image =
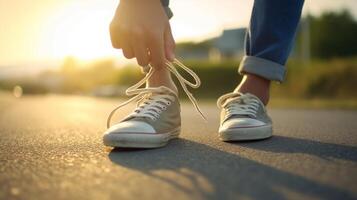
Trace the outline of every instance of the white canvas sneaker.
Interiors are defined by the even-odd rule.
[[[247,93],[245,94],[233,92],[235,93],[229,93],[222,96],[218,99],[217,104],[221,111],[221,118],[219,130],[219,135],[221,140],[226,141],[233,141],[256,140],[268,138],[272,136],[272,121],[268,115],[264,105],[259,98],[254,95]]]
[[[150,78],[153,72],[153,68],[150,68],[144,79],[143,79],[126,91],[126,95],[136,95],[136,96],[120,105],[111,112],[108,118],[107,123],[108,130],[105,133],[103,139],[104,145],[114,147],[145,148],[153,148],[165,146],[169,140],[179,137],[181,125],[180,106],[178,96],[175,92],[164,86],[152,88],[138,88],[142,85]],[[200,79],[195,73],[177,60],[172,63],[167,63],[167,66],[172,73],[176,76],[181,86],[192,102],[198,112],[203,116],[202,112],[199,108],[196,100],[188,90],[186,85],[197,89],[200,85]],[[137,106],[135,110],[120,122],[112,126],[110,124],[111,119],[115,111],[129,103],[138,100]],[[175,67],[175,65],[180,67],[193,77],[196,83],[191,83],[182,77]]]

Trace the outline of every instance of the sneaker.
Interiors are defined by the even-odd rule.
[[[120,105],[111,112],[108,118],[107,123],[108,130],[105,133],[103,139],[104,145],[114,147],[137,148],[155,148],[165,146],[170,140],[179,137],[181,125],[180,106],[178,96],[175,92],[168,88],[163,86],[160,87],[138,88],[142,85],[150,78],[153,72],[153,68],[150,67],[144,79],[143,79],[126,91],[127,95],[136,95],[136,96]],[[167,63],[167,66],[172,73],[176,76],[184,91],[192,102],[198,112],[203,116],[202,112],[199,108],[196,100],[188,90],[186,85],[197,89],[200,85],[200,80],[196,74],[177,60],[172,63]],[[110,125],[111,118],[117,110],[133,101],[138,101],[136,109],[121,121],[113,126]],[[192,83],[183,78],[181,74],[177,70],[175,66],[181,67],[184,70],[194,78],[195,83]]]
[[[222,141],[235,141],[254,140],[258,140],[268,138],[272,136],[272,119],[268,116],[264,105],[259,98],[254,95],[247,93],[243,94],[234,92],[235,93],[229,93],[222,96],[218,99],[217,104],[221,111],[221,118],[219,130],[219,136]]]

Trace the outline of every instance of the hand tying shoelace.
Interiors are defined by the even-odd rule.
[[[130,116],[137,117],[147,117],[153,120],[157,119],[158,115],[162,110],[166,109],[165,104],[170,105],[172,99],[171,95],[166,95],[165,92],[170,89],[163,87],[156,87],[140,88],[152,75],[154,71],[153,67],[148,66],[145,70],[148,71],[144,78],[134,85],[130,87],[125,91],[128,96],[137,95],[132,98],[126,101],[119,105],[113,110],[112,110],[107,119],[107,128],[110,128],[111,124],[111,120],[116,111],[122,107],[134,101],[138,101],[138,105],[142,102],[141,106],[136,109]],[[175,75],[184,91],[194,106],[196,110],[201,116],[202,118],[206,120],[204,115],[198,105],[197,101],[187,87],[188,86],[192,88],[198,88],[201,83],[199,78],[194,72],[176,59],[172,62],[167,62],[166,67]],[[175,66],[177,66],[181,68],[190,75],[191,75],[195,82],[194,83],[187,80],[179,73]],[[159,95],[149,96],[154,93]]]

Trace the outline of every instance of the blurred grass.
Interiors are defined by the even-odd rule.
[[[326,60],[314,60],[309,63],[303,63],[295,61],[290,61],[287,65],[288,69],[287,71],[286,80],[283,84],[279,85],[274,84],[272,88],[272,94],[276,97],[305,98],[317,98],[340,99],[350,98],[349,99],[357,98],[357,90],[354,88],[357,84],[357,58],[355,57],[340,59],[342,58],[338,58]]]
[[[357,91],[355,88],[357,84],[357,60],[356,56],[351,58],[345,58],[341,59],[337,58],[328,60],[314,60],[308,63],[304,63],[299,61],[290,60],[287,65],[287,70],[286,79],[283,84],[276,83],[272,83],[271,94],[273,98],[290,99],[318,99],[340,100],[349,99],[352,101],[357,98]],[[232,91],[237,85],[242,78],[237,72],[239,62],[229,61],[218,63],[210,63],[199,61],[188,61],[184,63],[198,73],[202,81],[202,87],[197,91],[197,95],[202,98],[216,98],[223,93]]]
[[[357,110],[357,101],[354,99],[323,99],[319,98],[311,99],[284,98],[283,98],[272,98],[269,103],[268,108],[273,109],[328,109],[351,110]],[[0,112],[5,108],[11,106],[14,102],[23,100],[21,98],[29,98],[36,97],[39,101],[43,97],[52,96],[49,94],[30,94],[19,97],[16,97],[9,91],[0,90]],[[216,106],[216,99],[210,98],[199,98],[198,101],[201,106]],[[123,102],[128,98],[120,97],[115,97],[118,103]],[[187,98],[184,98],[181,103],[191,104]],[[103,97],[92,97],[95,98],[99,98],[103,99]]]
[[[308,63],[304,63],[296,60],[290,60],[287,65],[287,70],[286,79],[283,84],[273,83],[271,90],[271,107],[322,108],[348,108],[355,109],[357,102],[357,57],[350,58],[338,58],[326,60],[313,60]],[[36,77],[23,77],[19,79],[10,79],[0,81],[0,89],[11,91],[17,84],[22,87],[24,94],[43,94],[47,93],[78,94],[90,95],[95,90],[103,86],[109,85],[121,88],[118,96],[124,96],[123,90],[140,80],[143,76],[138,66],[117,66],[113,60],[106,60],[95,62],[82,66],[72,59],[67,59],[60,71],[47,71],[42,73]],[[203,85],[197,90],[191,90],[194,95],[199,99],[213,101],[223,94],[230,92],[236,87],[242,77],[238,73],[239,60],[227,60],[220,62],[187,60],[183,62],[200,76]],[[181,97],[186,98],[182,90]],[[189,79],[186,74],[182,74]]]
[[[326,60],[314,60],[307,63],[295,60],[290,60],[287,64],[287,72],[285,81],[281,84],[274,82],[271,88],[271,100],[269,104],[269,108],[285,108],[328,109],[357,109],[357,57],[349,58],[337,58]],[[209,63],[201,61],[187,61],[184,63],[198,73],[202,81],[202,86],[195,94],[197,97],[212,101],[216,99],[221,95],[227,92],[231,92],[237,85],[242,78],[237,72],[239,62],[235,61],[227,61],[219,63]]]
[[[272,98],[270,102],[269,103],[268,108],[284,108],[305,109],[330,109],[357,110],[357,100],[355,99],[324,99],[320,98],[310,99],[285,98]]]

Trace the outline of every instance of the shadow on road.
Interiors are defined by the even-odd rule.
[[[328,160],[332,158],[347,160],[352,161],[357,161],[357,148],[355,147],[336,144],[326,143],[303,139],[294,138],[282,136],[275,136],[270,139],[258,142],[238,143],[233,143],[248,148],[256,149],[270,152],[285,153],[301,153],[313,155]]]
[[[109,157],[112,162],[131,169],[139,171],[153,178],[166,182],[176,189],[181,191],[193,198],[212,199],[236,199],[240,197],[247,197],[250,199],[285,199],[287,194],[299,194],[299,197],[309,197],[327,199],[354,199],[353,194],[347,191],[327,185],[316,182],[294,174],[283,171],[277,169],[239,156],[234,154],[216,149],[207,145],[183,139],[179,139],[171,142],[165,149],[143,150],[137,150],[133,151],[121,149],[114,149],[109,153]],[[300,149],[293,143],[291,149],[268,148],[262,148],[263,150],[280,151],[296,151]],[[284,140],[292,141],[284,137],[277,137],[278,142],[285,142]],[[261,142],[253,145],[257,149],[260,143],[263,146],[270,146]],[[337,151],[344,151],[341,146]],[[253,143],[243,144],[247,147]],[[351,159],[355,159],[355,157],[350,157],[344,156]],[[190,182],[181,181],[184,179]],[[286,144],[282,146],[291,146]],[[324,153],[315,153],[324,155]]]

